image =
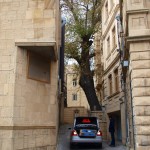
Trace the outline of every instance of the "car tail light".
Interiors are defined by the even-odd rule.
[[[98,129],[97,136],[102,136],[102,132],[99,130]]]
[[[77,136],[78,135],[76,131],[77,130],[73,130],[71,134],[71,136]]]

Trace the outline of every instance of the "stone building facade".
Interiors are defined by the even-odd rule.
[[[104,0],[102,6],[102,39],[100,40],[102,43],[102,56],[101,60],[103,68],[103,74],[102,76],[103,80],[101,83],[102,97],[102,101],[103,109],[105,110],[107,118],[107,127],[108,129],[109,121],[109,116],[113,117],[115,121],[115,139],[122,142],[124,144],[126,144],[126,115],[125,106],[126,108],[124,93],[122,89],[123,88],[121,82],[121,76],[122,68],[120,64],[120,57],[119,53],[120,45],[120,41],[118,37],[119,35],[119,24],[117,18],[120,14],[120,9],[119,0]],[[107,138],[110,139],[110,135],[108,131],[107,132]]]
[[[116,122],[116,139],[122,140],[122,143],[127,145],[129,149],[140,150],[146,150],[150,149],[150,136],[149,127],[150,123],[149,118],[150,118],[149,107],[150,103],[149,98],[149,92],[150,87],[149,82],[149,71],[150,67],[149,65],[150,59],[149,55],[150,51],[150,4],[149,0],[104,0],[102,6],[102,40],[101,40],[103,47],[101,62],[103,67],[103,80],[100,85],[100,89],[103,100],[102,101],[107,116],[111,115],[115,118]],[[106,121],[109,123],[109,120]]]
[[[127,100],[128,108],[127,107],[128,116],[127,114],[129,125],[128,133],[129,139],[129,145],[130,149],[141,150],[150,150],[150,0],[131,0],[126,1],[124,0],[123,3],[122,25],[123,25],[125,41],[124,59],[129,61],[129,66],[127,71],[124,75],[126,79],[127,96]]]
[[[87,109],[89,109],[89,105],[87,101],[86,97],[83,90],[82,89],[79,84],[79,77],[78,73],[74,70],[74,65],[69,65],[66,67],[65,76],[66,74],[66,79],[67,95],[67,107],[83,107]]]
[[[58,60],[57,62],[58,49],[60,45],[60,23],[59,0],[11,0],[5,1],[1,0],[0,3],[0,138],[0,150],[31,150],[35,149],[44,150],[52,150],[56,149],[56,144],[58,124],[58,105],[57,94]]]

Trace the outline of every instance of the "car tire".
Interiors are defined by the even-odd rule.
[[[70,149],[74,149],[74,146],[71,142],[70,145]]]
[[[102,149],[102,143],[100,143],[99,146],[100,149]]]

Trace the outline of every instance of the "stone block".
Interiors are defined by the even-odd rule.
[[[2,142],[2,146],[1,144],[2,150],[13,150],[13,140],[11,139],[4,139]]]
[[[35,137],[35,145],[38,146],[43,146],[44,145],[44,141],[42,140],[44,140],[42,135],[37,135],[39,136]]]
[[[150,106],[148,105],[149,106],[144,105],[146,106],[137,106],[133,109],[135,109],[135,114],[138,116],[144,116],[142,117],[147,116],[145,117],[149,116],[150,116]]]
[[[24,147],[24,139],[22,138],[15,138],[14,141],[14,149],[17,149],[15,150],[19,149],[23,149]]]
[[[40,29],[38,28],[36,29],[34,29],[34,37],[35,39],[39,39],[43,38],[43,29],[41,27]]]
[[[33,19],[39,19],[43,18],[43,11],[41,9],[37,8],[35,10],[34,8],[33,15]]]
[[[44,19],[44,27],[47,28],[51,28],[55,29],[55,26],[56,22],[55,18],[50,18],[52,19]]]
[[[133,97],[144,96],[149,96],[150,94],[150,88],[148,87],[136,87],[138,88],[133,88],[132,93]]]
[[[7,19],[10,20],[15,20],[17,17],[17,11],[12,10],[11,12],[10,10],[8,14],[7,12]]]
[[[141,51],[146,52],[144,51],[150,49],[149,46],[149,42],[147,41],[143,42],[142,43],[140,42],[131,43],[130,46],[130,52],[134,52],[132,54],[133,56],[135,51],[136,53],[136,51],[140,54]],[[140,52],[139,53],[139,51],[140,51]],[[141,57],[142,57],[142,56],[141,55]]]
[[[23,28],[26,29],[33,29],[33,20],[31,19],[25,19],[27,20],[23,20]]]
[[[54,13],[52,9],[48,9],[50,10],[44,10],[44,18],[53,18],[54,17]]]
[[[136,128],[136,133],[140,135],[142,135],[149,136],[150,134],[150,125],[149,127],[150,124],[148,124],[143,126],[141,125],[137,125]]]
[[[3,84],[8,83],[8,74],[4,73],[1,73],[0,76],[0,84]]]
[[[136,139],[137,143],[138,146],[142,146],[147,148],[150,144],[150,136],[144,135],[136,135]],[[142,148],[141,150],[143,150]]]
[[[14,97],[12,96],[5,96],[3,102],[3,107],[12,107],[13,105],[13,101]]]
[[[11,10],[17,10],[20,6],[20,2],[18,1],[14,1],[16,2],[11,2]]]
[[[150,150],[150,146],[139,146],[135,149],[138,150]]]
[[[1,23],[1,31],[7,30],[11,29],[12,21],[10,20],[3,20]],[[6,35],[6,34],[5,33],[5,35]]]
[[[146,60],[149,60],[150,58],[150,51],[145,51],[147,52],[142,51],[144,52],[135,52],[130,54],[130,57],[132,61]]]
[[[26,13],[26,19],[33,19],[33,10],[31,9],[32,10],[27,10]]]
[[[149,78],[150,76],[150,69],[148,68],[149,69],[144,69],[140,70],[142,69],[134,70],[133,70],[131,75],[131,79],[136,78],[147,78],[145,77]]]
[[[146,129],[149,124],[150,126],[150,116],[136,116],[134,120],[136,125],[139,126],[141,125],[143,127],[144,125]],[[135,111],[136,111],[136,110],[135,109]]]
[[[141,106],[139,105],[145,106],[149,106],[150,104],[150,102],[149,97],[145,96],[141,97],[134,97],[133,100],[134,105],[138,105]]]
[[[6,39],[6,35],[5,30],[1,30],[3,31],[0,31],[0,41],[2,39]]]
[[[12,118],[13,116],[13,111],[11,107],[5,107],[1,108],[1,117],[8,117]]]
[[[40,29],[44,28],[44,19],[43,18],[41,19],[34,19],[33,21],[34,31],[36,29]]]
[[[132,80],[132,87],[149,87],[150,85],[150,78],[136,78]]]
[[[135,69],[145,69],[150,68],[150,59],[148,60],[142,60],[132,61],[131,64],[132,68]]]
[[[28,28],[24,29],[25,34],[25,38],[30,39],[34,39],[34,31],[31,27],[31,29],[26,29]]]

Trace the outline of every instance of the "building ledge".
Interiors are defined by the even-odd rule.
[[[138,9],[136,10],[129,10],[128,9],[127,14],[131,14],[144,13],[148,13],[149,11],[149,9]]]
[[[26,50],[28,50],[36,53],[49,59],[56,61],[58,59],[57,52],[56,44],[55,40],[54,42],[47,42],[33,41],[34,42],[30,41],[31,42],[25,41],[16,41],[15,44],[15,46],[17,46]]]
[[[145,41],[149,41],[150,39],[150,35],[145,35],[141,36],[129,36],[125,38],[125,39],[127,43],[127,47],[129,47],[129,44],[134,42],[138,42],[141,41],[141,42]]]

